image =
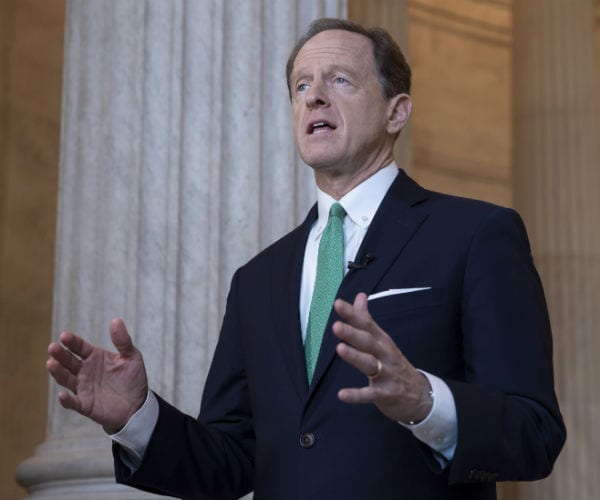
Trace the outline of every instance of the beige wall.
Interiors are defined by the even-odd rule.
[[[0,0],[0,328],[2,343],[0,350],[0,499],[16,499],[24,494],[13,480],[15,468],[20,461],[32,454],[34,445],[42,441],[45,435],[48,385],[45,369],[46,348],[50,334],[52,298],[52,279],[58,155],[64,12],[64,0]]]
[[[413,161],[414,175],[419,182],[430,188],[470,197],[480,198],[505,205],[512,205],[511,92],[511,40],[510,5],[505,2],[474,2],[470,0],[454,0],[450,2],[440,2],[433,0],[412,0],[410,4],[410,59],[414,70]]]
[[[596,13],[596,20],[595,24],[596,32],[596,42],[597,40],[596,49],[596,53],[598,60],[597,68],[598,74],[598,81],[600,86],[600,0],[596,0],[597,4]]]
[[[469,0],[454,0],[443,2],[436,0],[408,0],[409,20],[408,59],[413,71],[412,159],[411,174],[427,188],[464,196],[479,198],[505,205],[512,205],[511,144],[511,6],[510,1],[480,2]],[[403,33],[395,33],[394,26],[401,23],[389,18],[394,12],[395,0],[379,0],[373,3],[362,0],[349,0],[349,18],[371,25],[383,22],[399,40]],[[377,19],[374,9],[381,9],[381,20]]]

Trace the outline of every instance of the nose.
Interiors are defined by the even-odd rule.
[[[327,96],[327,92],[323,88],[322,84],[314,82],[306,94],[306,104],[310,109],[317,108],[327,106],[329,105],[329,100]]]

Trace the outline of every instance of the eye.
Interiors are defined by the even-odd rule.
[[[347,81],[344,77],[338,76],[334,78],[334,83],[337,84],[343,84],[348,83],[348,79]]]
[[[298,92],[302,92],[307,90],[308,88],[308,84],[306,83],[299,83],[296,87],[296,91]]]

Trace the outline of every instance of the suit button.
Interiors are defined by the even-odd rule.
[[[313,433],[311,432],[301,433],[299,443],[300,441],[300,446],[304,448],[309,448],[313,446],[315,442],[315,437]]]

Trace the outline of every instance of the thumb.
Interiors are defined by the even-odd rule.
[[[136,350],[132,342],[132,340],[122,319],[120,318],[114,318],[110,323],[109,328],[111,339],[113,344],[121,356],[126,357],[124,358],[132,357]]]

